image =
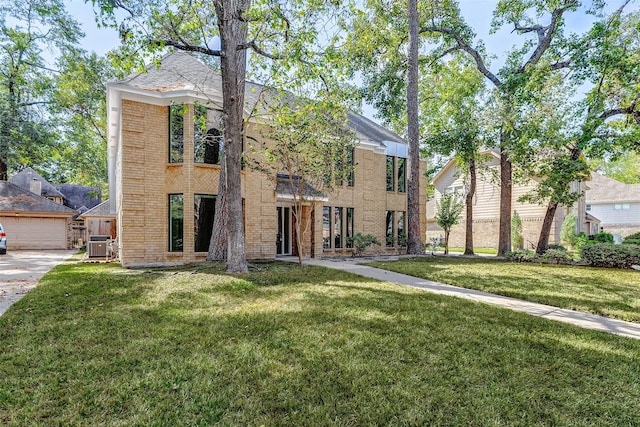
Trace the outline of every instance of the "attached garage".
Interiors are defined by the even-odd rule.
[[[35,250],[46,249],[68,249],[70,244],[69,233],[70,220],[76,213],[71,209],[18,187],[8,182],[0,181],[0,220],[7,234],[7,242],[8,250],[23,249]]]
[[[13,217],[4,217],[0,216],[0,221],[9,235],[8,246],[9,249],[67,249],[67,218],[55,218],[19,216]]]

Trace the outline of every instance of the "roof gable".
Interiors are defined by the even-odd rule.
[[[110,209],[109,200],[107,200],[96,206],[88,210],[80,215],[81,218],[90,217],[115,217],[115,215],[110,213]]]
[[[186,91],[205,98],[222,108],[222,80],[219,74],[194,57],[182,52],[176,52],[163,56],[158,67],[150,65],[146,72],[133,74],[115,83],[115,85],[161,94],[177,93]],[[350,127],[355,130],[359,139],[373,142],[383,146],[385,142],[390,142],[406,144],[402,137],[365,117],[355,113],[349,112],[348,117]],[[255,113],[256,109],[261,114],[269,114],[264,106],[270,98],[269,94],[274,90],[253,82],[247,81],[245,87],[245,99],[246,111]]]
[[[30,167],[27,167],[13,176],[9,181],[14,184],[23,189],[30,191],[30,182],[35,179],[41,183],[41,196],[50,197],[60,197],[64,198],[63,194]]]
[[[587,185],[588,187],[585,193],[587,203],[591,204],[625,202],[640,202],[640,184],[626,184],[592,171],[591,178]]]

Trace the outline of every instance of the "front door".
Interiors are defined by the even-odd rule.
[[[291,207],[277,207],[277,222],[276,251],[276,255],[291,255]]]

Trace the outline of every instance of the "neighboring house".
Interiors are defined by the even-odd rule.
[[[220,170],[222,101],[220,76],[189,55],[174,53],[163,58],[159,68],[151,67],[147,73],[133,75],[123,80],[108,84],[109,139],[108,156],[109,184],[109,214],[115,215],[120,259],[124,266],[183,263],[205,260],[211,233]],[[407,145],[400,137],[362,116],[350,114],[351,127],[356,130],[358,142],[352,157],[356,166],[354,178],[332,193],[313,198],[303,212],[312,220],[311,232],[304,243],[305,255],[314,257],[351,254],[347,238],[359,232],[372,234],[384,242],[387,236],[395,238],[406,230],[406,167]],[[246,168],[241,172],[247,258],[273,258],[279,255],[295,255],[291,193],[279,178]],[[258,106],[264,90],[261,86],[247,83],[245,118]],[[260,141],[262,124],[249,117],[246,129],[247,137]],[[207,138],[198,138],[199,128],[194,125],[194,111],[208,123]],[[426,182],[421,182],[422,205],[426,205]],[[426,220],[423,212],[420,235],[424,236]],[[194,102],[207,108],[194,108]],[[421,161],[422,172],[426,165]]]
[[[56,189],[64,196],[64,205],[74,210],[83,212],[96,206],[102,202],[101,198],[102,190],[100,186],[86,186],[75,184],[53,184]]]
[[[64,205],[80,214],[101,203],[101,188],[97,186],[95,187],[72,184],[51,184],[31,168],[27,167],[10,178],[10,182],[24,189],[40,195],[56,203]],[[84,222],[77,214],[72,220],[70,224],[70,238],[74,247],[82,246],[82,242],[87,241],[87,234]]]
[[[27,167],[14,175],[8,181],[24,189],[32,192],[48,199],[54,202],[63,205],[65,197],[59,190],[31,168]]]
[[[586,196],[586,209],[588,213],[600,219],[602,231],[620,235],[623,237],[640,231],[640,184],[625,184],[592,171],[591,178],[587,185]]]
[[[73,247],[69,230],[71,220],[77,212],[63,205],[6,181],[0,181],[0,223],[2,223],[7,234],[8,249],[30,249],[34,250],[45,249],[67,249]]]
[[[482,165],[477,175],[477,187],[473,202],[474,247],[498,248],[500,202],[499,169],[499,154],[491,150],[481,152]],[[517,211],[522,221],[523,248],[534,249],[537,245],[547,205],[518,202],[518,198],[534,189],[537,182],[532,178],[526,184],[515,183],[512,188],[512,212]],[[444,232],[435,222],[436,204],[442,194],[453,192],[460,194],[463,204],[466,189],[464,176],[466,171],[460,171],[455,160],[450,160],[432,180],[435,190],[435,196],[427,203],[427,239],[443,236]],[[560,244],[560,231],[564,218],[568,212],[574,212],[577,218],[582,218],[576,225],[576,232],[592,233],[592,223],[598,224],[598,219],[587,215],[584,210],[584,197],[571,208],[561,206],[557,209],[551,229],[549,244]],[[465,237],[466,209],[464,209],[459,224],[452,228],[449,244],[453,247],[464,247]],[[574,184],[574,192],[585,186]]]

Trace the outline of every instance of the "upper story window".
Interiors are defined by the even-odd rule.
[[[347,179],[347,184],[349,187],[353,187],[355,179],[354,175],[355,175],[354,170],[355,166],[354,159],[355,155],[354,154],[354,149],[352,149],[348,151],[347,156],[347,165],[348,163],[350,169],[349,172]]]
[[[389,156],[386,157],[386,190],[392,192],[396,191],[402,193],[406,192],[406,171],[407,159],[403,157]]]
[[[397,160],[397,192],[406,192],[406,159],[398,157]]]
[[[624,204],[615,204],[614,206],[614,210],[629,210],[630,208],[630,204],[626,203],[622,203]]]
[[[184,105],[170,105],[169,110],[169,163],[183,163],[184,147]]]
[[[592,206],[590,205],[592,204],[586,204],[586,211],[591,211]]]
[[[223,139],[222,132],[214,128],[208,128],[207,108],[201,105],[196,105],[194,109],[194,159],[195,163],[212,164],[220,164],[222,150],[223,148]]]
[[[445,189],[444,194],[450,194],[452,193],[456,195],[461,198],[464,196],[464,186],[460,185],[456,186],[450,186]]]
[[[395,191],[395,156],[386,156],[386,191]]]

